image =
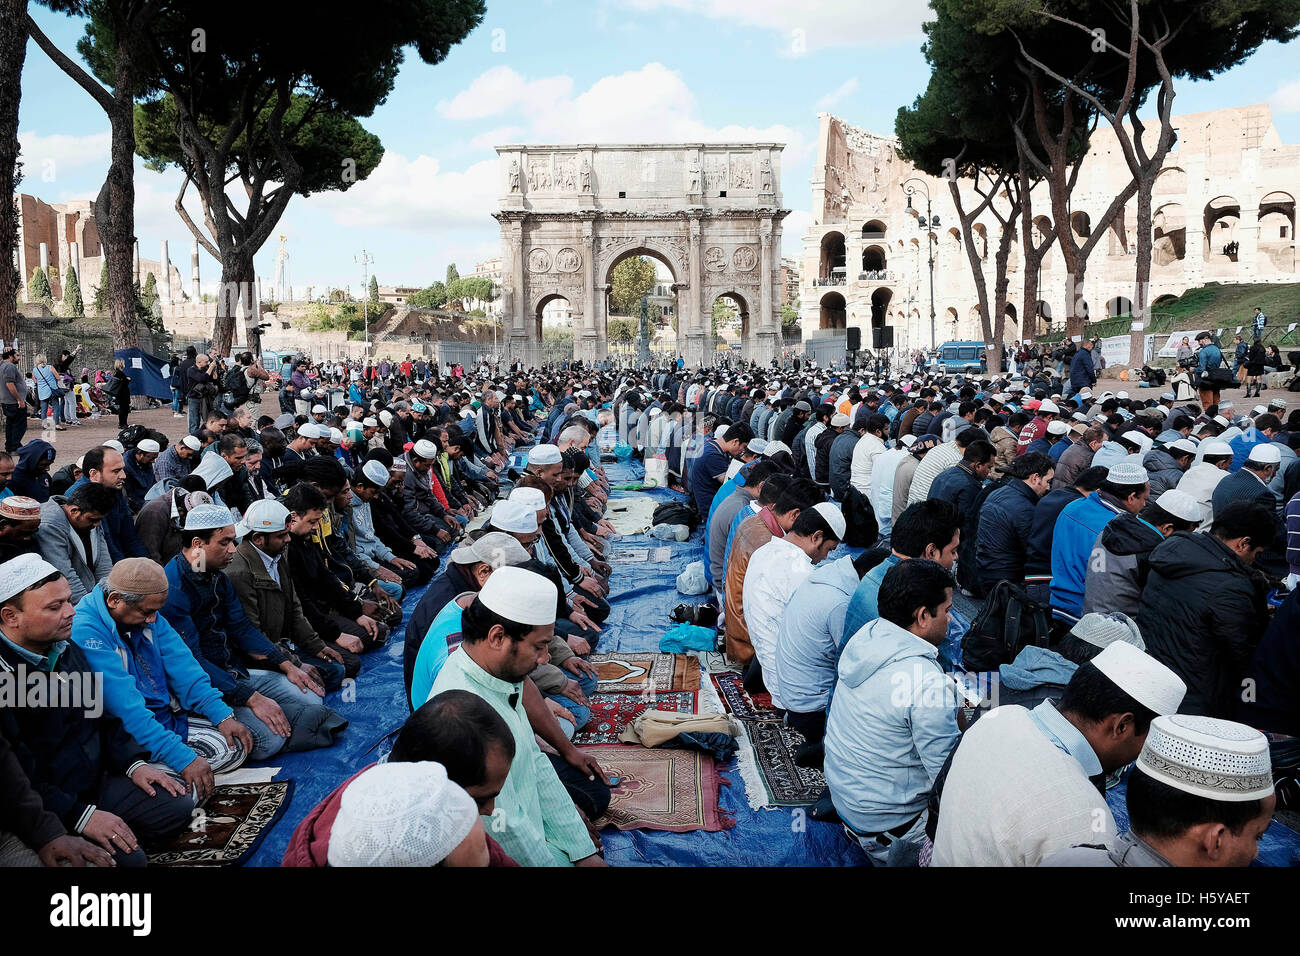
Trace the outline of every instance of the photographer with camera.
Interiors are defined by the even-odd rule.
[[[189,434],[197,434],[208,414],[213,410],[219,389],[220,363],[214,350],[209,350],[207,354],[196,356],[195,364],[186,370]]]

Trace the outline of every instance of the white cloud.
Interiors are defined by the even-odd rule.
[[[1300,80],[1296,80],[1277,89],[1270,99],[1270,105],[1274,111],[1283,113],[1300,112]]]
[[[932,16],[927,0],[893,0],[889,3],[872,3],[861,0],[822,0],[796,5],[786,0],[617,0],[627,8],[638,12],[658,13],[666,10],[699,13],[711,19],[770,31],[781,36],[783,55],[799,56],[808,51],[832,47],[884,47],[920,39],[922,23]]]
[[[517,126],[505,126],[489,130],[470,139],[468,145],[471,149],[480,150],[491,150],[500,145],[518,142],[524,130]]]
[[[812,223],[812,216],[810,212],[804,210],[794,209],[782,221],[782,242],[781,255],[798,258],[802,255],[803,247],[803,236]]]
[[[109,131],[83,136],[56,134],[44,136],[31,130],[19,132],[18,139],[21,149],[21,160],[24,165],[24,178],[29,182],[36,180],[55,181],[65,171],[98,166],[106,172],[110,161],[111,149],[111,136]]]
[[[312,199],[313,206],[328,210],[337,224],[347,227],[411,229],[429,232],[461,227],[487,229],[493,227],[489,215],[494,208],[501,187],[496,157],[473,164],[464,171],[444,171],[436,157],[421,155],[412,159],[390,150],[372,174],[343,193],[323,194]]]
[[[478,119],[500,114],[517,107],[528,111],[567,95],[572,87],[572,78],[565,76],[546,77],[529,82],[509,67],[500,66],[488,70],[476,78],[469,86],[450,100],[439,101],[436,108],[439,114],[449,119],[461,120]]]
[[[816,103],[816,108],[818,112],[830,110],[836,104],[848,96],[856,92],[859,86],[859,81],[855,76],[847,80],[834,90],[820,98]]]

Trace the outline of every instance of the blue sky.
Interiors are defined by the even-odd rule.
[[[655,142],[765,139],[787,143],[781,179],[787,218],[783,251],[795,255],[809,217],[809,182],[816,157],[817,113],[824,109],[879,133],[891,133],[895,112],[924,88],[929,73],[919,49],[926,6],[917,0],[583,0],[490,0],[484,22],[441,64],[431,68],[410,55],[390,99],[363,123],[383,140],[386,157],[370,178],[346,192],[293,199],[279,229],[289,238],[291,280],[297,289],[362,283],[358,252],[368,249],[381,284],[422,285],[441,277],[451,260],[466,274],[475,262],[499,254],[499,232],[491,216],[499,186],[494,144],[510,142]],[[21,190],[54,202],[96,196],[108,163],[108,121],[86,93],[29,42],[19,115],[25,177]],[[1300,81],[1294,80],[1296,50],[1270,43],[1244,64],[1212,81],[1179,86],[1174,111],[1181,113],[1268,102],[1284,143],[1300,143]],[[160,239],[169,239],[173,262],[187,263],[191,236],[172,206],[181,181],[178,172],[154,173],[137,166],[137,229],[144,257],[157,258]],[[72,52],[82,23],[32,5],[35,18],[62,49]],[[273,239],[257,258],[258,274],[271,281],[276,243]],[[215,281],[220,270],[203,253],[203,284]]]

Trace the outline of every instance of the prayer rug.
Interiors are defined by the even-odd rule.
[[[712,757],[699,751],[618,746],[595,746],[591,751],[607,774],[620,778],[619,784],[612,789],[609,809],[595,824],[599,827],[613,826],[620,830],[641,829],[680,832],[700,830],[714,832],[733,827],[735,819],[719,808],[719,785],[726,782],[717,771]]]
[[[609,654],[592,654],[588,659],[597,671],[599,683],[598,692],[641,692],[647,689],[658,691],[683,690],[698,690],[700,686],[700,668],[698,659],[690,656],[661,653],[613,653]]]
[[[806,741],[802,735],[778,721],[747,721],[744,726],[750,740],[766,797],[762,804],[768,806],[809,806],[816,803],[826,788],[825,778],[820,770],[796,766],[794,762],[794,751]]]
[[[696,690],[680,690],[650,694],[636,693],[596,693],[589,696],[592,718],[586,725],[576,731],[571,741],[576,745],[607,744],[620,744],[619,738],[625,728],[644,710],[651,709],[682,713],[696,713]]]
[[[168,841],[149,848],[147,855],[150,866],[178,867],[187,866],[237,866],[250,856],[278,819],[288,804],[293,786],[293,781],[218,785],[203,806],[194,811],[191,826]]]
[[[743,720],[768,721],[780,719],[780,714],[772,705],[771,698],[768,693],[751,694],[744,689],[742,676],[734,670],[711,674],[726,710]]]

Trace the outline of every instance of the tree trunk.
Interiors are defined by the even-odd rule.
[[[1153,244],[1151,203],[1155,177],[1159,170],[1158,165],[1139,180],[1137,194],[1137,233],[1135,287],[1131,311],[1133,320],[1131,325],[1129,367],[1141,367],[1145,357],[1145,338],[1149,315],[1150,277]]]
[[[111,161],[103,192],[108,198],[107,222],[103,221],[100,210],[96,208],[96,218],[104,248],[109,287],[108,303],[115,336],[120,348],[139,347],[139,339],[133,269],[134,243],[134,165],[135,142],[133,120],[133,80],[129,57],[123,50],[118,50],[113,111],[110,115],[111,133]],[[169,282],[169,276],[160,276],[160,282]]]
[[[236,317],[241,306],[247,311],[251,309],[252,289],[249,283],[254,270],[251,257],[246,258],[230,252],[223,255],[222,264],[221,283],[218,291],[216,316],[211,347],[221,356],[229,356],[233,343]]]
[[[950,179],[948,183],[952,199],[962,226],[962,238],[976,289],[983,336],[985,343],[991,341],[993,332],[990,318],[986,280],[983,272],[982,263],[975,246],[972,227],[980,210],[966,214],[957,179]],[[981,211],[988,203],[984,203],[980,207]]]
[[[1001,373],[1005,366],[1005,317],[1009,279],[1007,268],[1011,244],[1015,236],[1014,211],[1003,227],[995,260],[993,341],[996,360],[991,353],[989,359],[989,371],[993,373]]]
[[[16,253],[18,228],[17,187],[21,177],[17,169],[18,155],[17,137],[22,73],[27,42],[26,21],[27,0],[0,0],[0,339],[9,344],[17,338],[17,301],[26,278],[12,264]]]

